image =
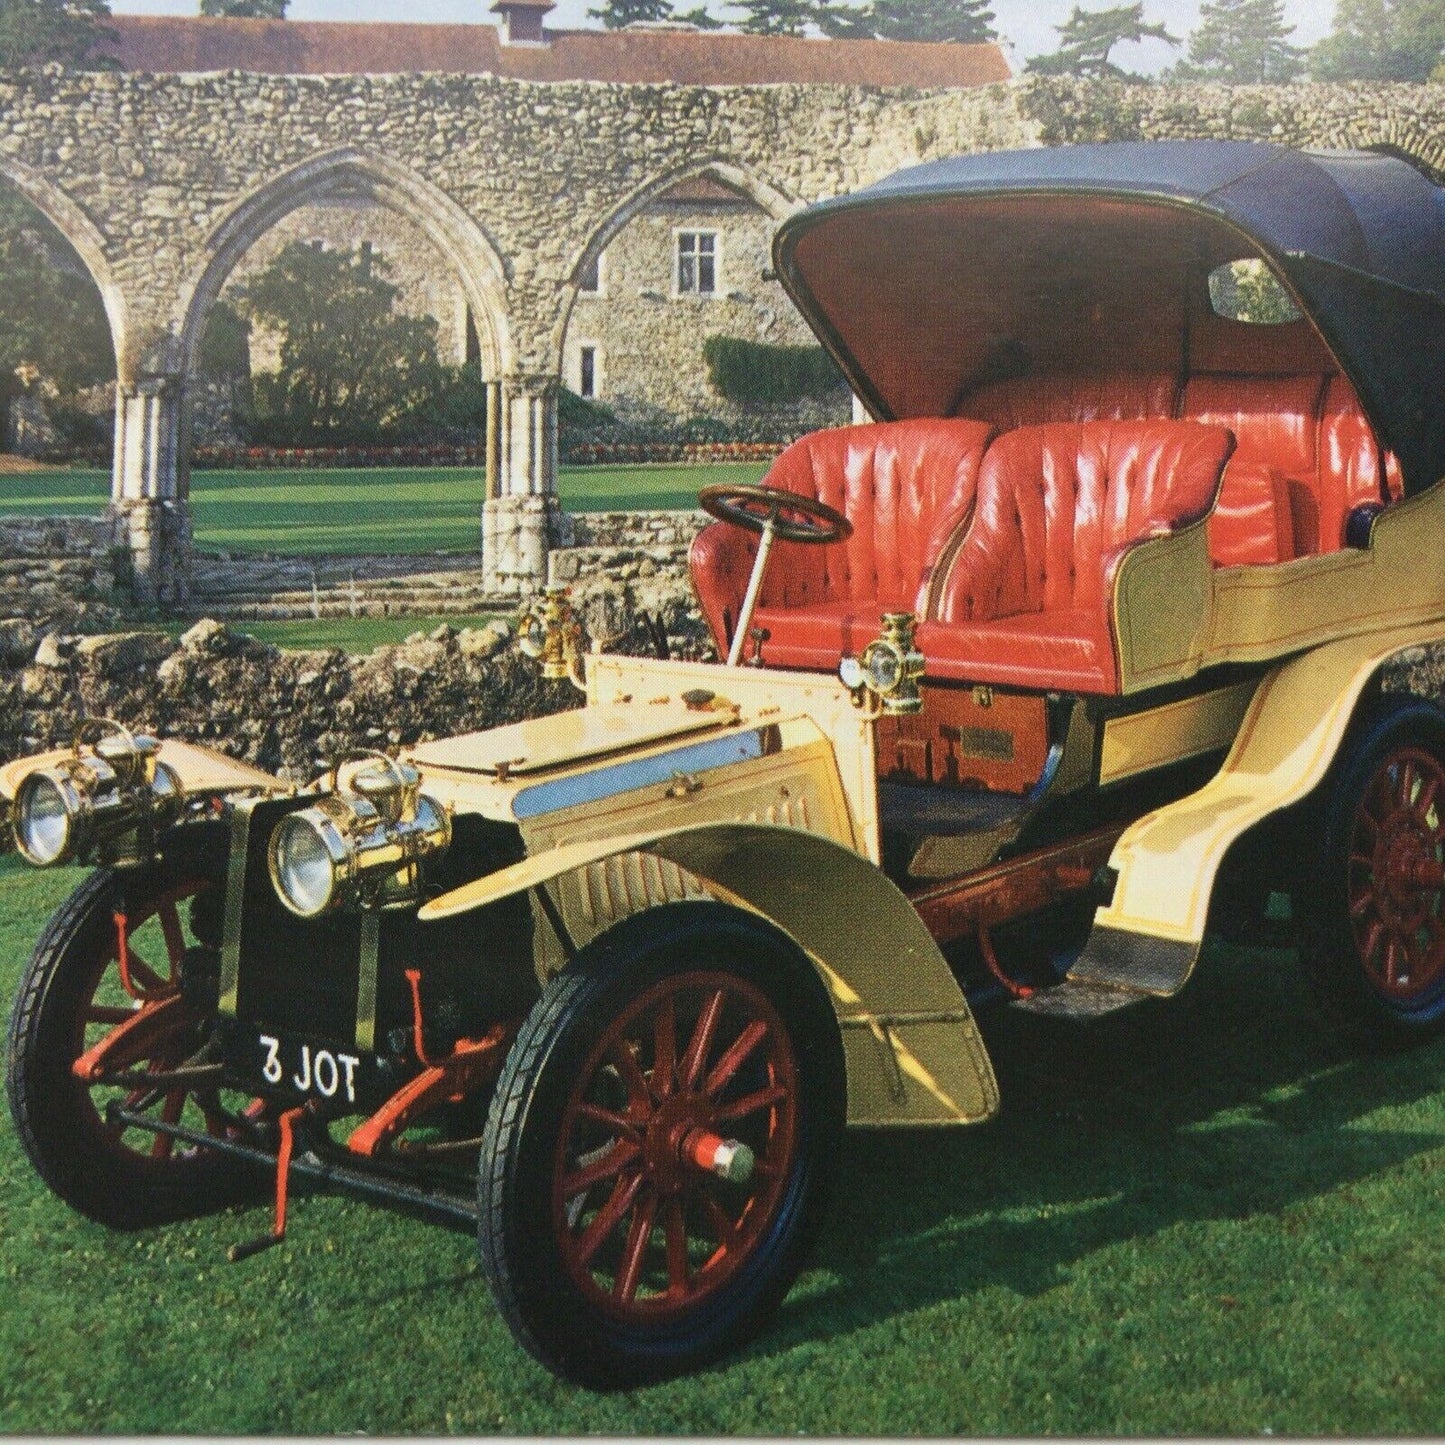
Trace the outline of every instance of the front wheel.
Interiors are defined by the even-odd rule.
[[[776,1308],[796,1275],[818,1219],[827,1169],[843,1125],[845,1085],[840,1037],[831,1004],[815,971],[793,943],[763,921],[717,904],[677,904],[637,916],[588,947],[542,996],[518,1039],[496,1091],[482,1152],[480,1245],[494,1295],[518,1339],[549,1368],[593,1388],[622,1388],[693,1369],[749,1338]]]
[[[53,915],[32,956],[16,1000],[8,1037],[7,1093],[18,1136],[33,1165],[55,1194],[87,1217],[117,1229],[162,1224],[248,1197],[256,1191],[256,1171],[212,1151],[192,1148],[164,1135],[110,1121],[110,1104],[165,1123],[225,1134],[238,1103],[196,1082],[168,1087],[147,1082],[193,1064],[205,1041],[210,1003],[205,997],[209,960],[218,966],[218,953],[197,938],[219,943],[220,887],[210,872],[185,865],[160,864],[122,874],[104,868],[92,873]],[[76,1063],[123,1034],[126,1041],[96,1078],[79,1076]]]
[[[1329,795],[1323,832],[1310,876],[1295,902],[1306,975],[1328,1019],[1343,1031],[1384,1047],[1421,1041],[1445,1030],[1445,714],[1426,702],[1402,701],[1386,708],[1358,740]]]

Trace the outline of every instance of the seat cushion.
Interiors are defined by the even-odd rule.
[[[832,429],[807,435],[781,453],[763,483],[820,500],[846,515],[855,529],[847,541],[826,546],[776,542],[758,602],[764,611],[825,608],[844,603],[876,617],[881,610],[916,610],[925,602],[934,562],[972,509],[979,467],[992,430],[987,424],[969,420],[926,418]],[[693,544],[690,561],[694,586],[719,650],[725,650],[741,604],[756,548],[756,536],[720,523],[703,530]]]
[[[766,629],[769,635],[762,648],[763,661],[770,666],[826,671],[834,671],[845,654],[856,655],[880,634],[883,608],[846,602],[817,604],[809,607],[757,607],[751,628]],[[750,661],[754,653],[751,642],[745,645],[743,658]]]
[[[927,658],[929,676],[955,680],[1106,695],[1119,691],[1118,671],[1109,624],[1101,612],[1076,610],[1037,613],[969,624],[929,622],[918,627],[916,644]]]
[[[1353,387],[1346,377],[1338,376],[1331,379],[1325,393],[1320,428],[1318,510],[1319,519],[1318,538],[1320,551],[1331,551],[1345,545],[1345,521],[1353,509],[1364,503],[1385,503],[1392,500],[1388,486],[1386,458],[1363,411]]]
[[[1133,419],[1168,419],[1174,416],[1178,388],[1174,375],[1128,374],[1101,376],[1062,374],[1019,378],[988,384],[967,395],[959,409],[960,414],[989,422],[1002,431],[1024,426],[1063,422]]]

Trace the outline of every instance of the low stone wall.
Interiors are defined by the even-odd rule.
[[[706,513],[698,509],[567,514],[572,546],[580,548],[646,548],[687,546],[699,530],[711,520]]]
[[[114,539],[108,519],[49,517],[41,518],[0,519],[0,616],[20,617],[81,631],[93,631],[117,624]]]

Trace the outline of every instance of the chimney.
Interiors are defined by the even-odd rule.
[[[502,16],[502,43],[506,45],[526,44],[543,45],[548,44],[543,27],[543,19],[546,13],[554,8],[554,0],[496,0],[490,10]]]

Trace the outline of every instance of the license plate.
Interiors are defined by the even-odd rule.
[[[270,1032],[244,1027],[230,1030],[226,1048],[227,1066],[248,1081],[258,1081],[269,1091],[283,1091],[305,1098],[347,1106],[363,1105],[377,1096],[382,1081],[376,1056],[339,1048],[329,1042],[282,1032]]]

